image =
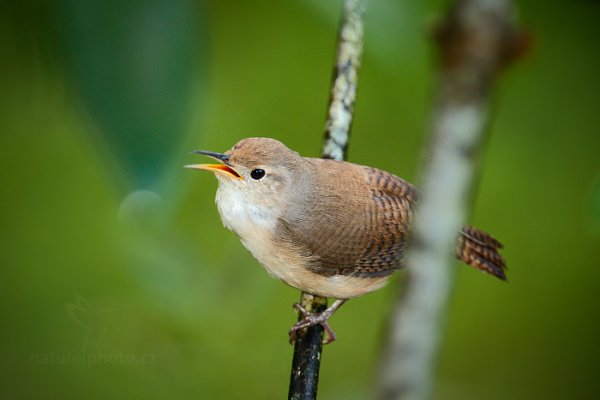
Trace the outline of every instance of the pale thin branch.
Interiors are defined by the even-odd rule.
[[[366,2],[358,0],[345,0],[343,7],[342,23],[340,29],[333,75],[330,101],[328,110],[322,154],[323,158],[342,160],[346,159],[355,101],[363,46],[364,25],[363,16]]]
[[[497,73],[516,53],[519,36],[512,24],[512,6],[509,0],[458,0],[453,4],[437,32],[436,38],[440,54],[440,70],[432,119],[430,148],[421,183],[422,199],[416,214],[412,240],[407,253],[406,284],[395,303],[381,365],[377,393],[378,399],[426,399],[430,395],[437,351],[443,330],[446,309],[454,279],[453,256],[459,227],[465,220],[475,168],[474,161],[477,157],[489,117],[490,93]]]
[[[332,80],[331,94],[326,124],[322,155],[323,158],[342,160],[346,158],[358,81],[358,71],[360,66],[363,44],[363,16],[365,8],[365,0],[344,0],[337,46],[335,63]],[[295,343],[288,399],[315,399],[317,394],[318,381],[322,347],[323,329],[322,325],[316,325],[299,332]],[[321,312],[327,307],[327,299],[302,292],[300,303],[308,312]]]

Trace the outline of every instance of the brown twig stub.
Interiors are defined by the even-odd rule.
[[[358,80],[358,73],[361,61],[363,42],[363,16],[365,8],[364,0],[344,0],[343,9],[338,39],[326,125],[322,153],[323,158],[339,160],[345,160],[347,156],[347,151],[356,95]],[[317,324],[294,333],[294,351],[288,399],[316,399],[324,329],[324,325]],[[327,307],[327,299],[302,292],[300,306],[307,311],[313,313],[323,312]],[[301,314],[299,320],[303,319]]]
[[[389,334],[383,354],[377,391],[378,399],[427,399],[431,390],[433,371],[446,308],[454,278],[454,270],[451,266],[451,257],[456,247],[457,235],[466,215],[477,157],[488,120],[490,94],[497,72],[517,55],[514,50],[520,34],[514,27],[511,2],[507,0],[456,0],[438,30],[436,37],[440,55],[440,67],[430,132],[431,140],[428,157],[421,180],[422,196],[416,214],[412,232],[413,238],[406,255],[406,280],[404,289],[397,298],[391,318]]]
[[[494,78],[496,73],[523,54],[528,49],[529,37],[524,31],[515,29],[513,22],[514,18],[510,1],[500,0],[485,1],[477,0],[459,0],[454,2],[444,19],[438,24],[434,33],[434,39],[438,47],[442,74],[451,75],[446,81],[455,83],[455,87],[449,88],[453,93],[453,97],[458,101],[462,95],[479,96],[485,96]],[[460,92],[456,92],[456,88],[462,88]],[[463,99],[466,101],[474,99]]]

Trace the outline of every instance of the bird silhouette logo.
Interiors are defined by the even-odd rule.
[[[86,299],[81,296],[77,295],[75,303],[69,303],[65,304],[67,313],[74,322],[85,330],[85,335],[82,350],[83,354],[87,354],[88,352],[98,350],[108,330],[112,314],[121,307],[111,308],[113,309],[104,308],[100,309],[93,306]]]

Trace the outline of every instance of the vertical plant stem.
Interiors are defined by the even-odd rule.
[[[316,325],[306,329],[298,334],[294,346],[294,350],[288,398],[296,400],[303,400],[316,399],[317,395],[320,364],[321,358],[323,334],[324,328],[320,325]],[[310,312],[323,312],[327,307],[327,299],[302,292],[300,304]]]
[[[346,159],[350,132],[351,127],[363,45],[363,17],[365,5],[363,0],[345,0],[343,4],[342,18],[338,36],[335,64],[333,73],[330,102],[328,110],[322,154],[323,158],[342,160]],[[303,400],[316,399],[322,348],[323,333],[324,329],[321,325],[316,325],[299,332],[295,343],[288,398],[296,400]],[[321,312],[327,308],[327,299],[302,292],[300,303],[308,312]]]
[[[440,56],[440,69],[431,127],[431,139],[429,155],[422,177],[422,199],[416,214],[412,240],[407,253],[406,283],[395,304],[379,374],[378,399],[426,399],[430,396],[437,351],[442,333],[447,305],[454,279],[452,257],[460,224],[464,222],[469,201],[476,160],[489,117],[490,95],[497,72],[517,55],[521,36],[513,29],[511,1],[506,0],[456,0],[453,4],[439,28],[436,35]]]
[[[347,152],[356,96],[363,45],[364,25],[363,18],[365,6],[364,1],[358,0],[345,0],[344,4],[341,24],[339,32],[329,105],[322,151],[322,158],[342,160],[347,159]]]

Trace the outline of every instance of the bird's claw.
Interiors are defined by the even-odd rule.
[[[329,313],[313,313],[306,310],[302,305],[296,303],[292,306],[302,314],[302,319],[292,326],[289,332],[290,342],[292,344],[296,341],[297,333],[301,330],[319,324],[324,328],[326,335],[323,341],[323,344],[328,344],[336,340],[336,335],[327,321],[331,314]]]

